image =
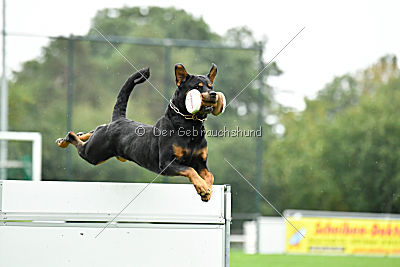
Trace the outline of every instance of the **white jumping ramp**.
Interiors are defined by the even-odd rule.
[[[231,215],[231,194],[229,185],[214,185],[212,199],[208,202],[202,202],[192,186],[188,184],[150,184],[105,230],[104,227],[148,184],[134,183],[62,182],[0,181],[0,266],[61,266],[94,266],[98,267],[107,266],[175,266],[229,266],[229,238]]]

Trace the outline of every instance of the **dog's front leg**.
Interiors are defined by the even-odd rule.
[[[206,202],[210,199],[211,195],[211,187],[206,181],[206,180],[201,177],[192,167],[188,167],[175,162],[165,162],[161,164],[160,165],[160,169],[165,169],[162,173],[162,174],[174,176],[179,176],[177,175],[183,176],[188,178],[194,186],[197,192],[201,197],[202,200]]]
[[[199,174],[202,179],[204,179],[209,186],[210,190],[210,193],[203,198],[208,198],[207,201],[211,198],[212,190],[212,186],[214,181],[214,177],[212,173],[206,168],[204,168],[200,170]]]
[[[186,167],[186,169],[178,173],[178,174],[186,177],[191,181],[195,188],[197,192],[201,197],[202,201],[207,201],[210,199],[211,195],[211,187],[195,170],[191,167]]]

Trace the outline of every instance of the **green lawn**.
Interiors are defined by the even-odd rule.
[[[233,251],[231,253],[231,267],[303,267],[312,267],[316,266],[329,267],[370,267],[374,266],[381,267],[400,266],[400,258],[393,257],[376,257],[354,256],[329,256],[295,255],[248,255],[241,252]]]

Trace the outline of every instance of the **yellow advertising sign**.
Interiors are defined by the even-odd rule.
[[[293,223],[306,238],[304,238],[297,232],[286,222],[286,252],[291,253],[321,253],[325,254],[329,253],[336,254],[364,254],[395,255],[400,256],[400,220],[368,219],[327,218],[303,217],[299,219],[292,217],[287,218]]]

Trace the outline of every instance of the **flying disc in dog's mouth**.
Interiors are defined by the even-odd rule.
[[[225,109],[226,105],[226,98],[222,92],[216,92],[212,94],[206,93],[201,94],[198,90],[193,89],[187,93],[185,103],[186,108],[189,113],[194,114],[200,111],[202,107],[211,107],[213,115],[217,116],[223,113]]]

